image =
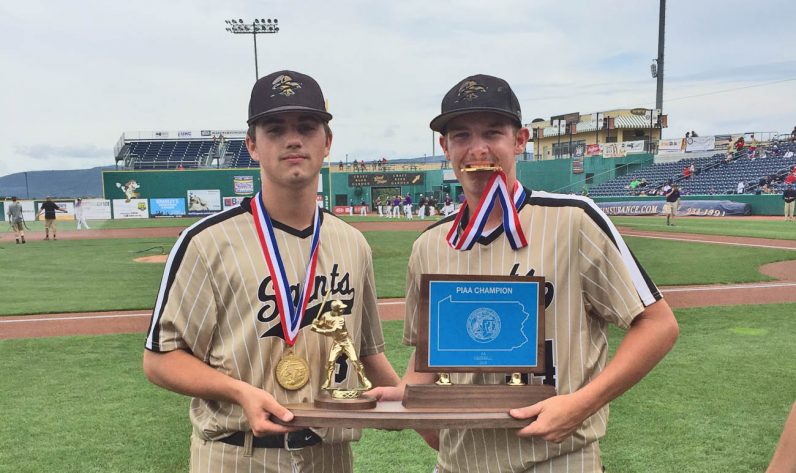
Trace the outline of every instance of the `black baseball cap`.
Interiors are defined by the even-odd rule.
[[[312,77],[293,71],[283,70],[269,74],[257,80],[253,87],[249,104],[247,124],[251,125],[257,120],[266,116],[288,112],[307,112],[317,116],[326,123],[333,118],[326,110],[326,103],[320,87]]]
[[[521,111],[518,99],[505,80],[492,76],[480,74],[467,77],[455,85],[445,96],[442,101],[440,114],[430,122],[430,129],[444,134],[449,120],[461,115],[474,112],[491,112],[503,115],[511,119],[521,126]]]

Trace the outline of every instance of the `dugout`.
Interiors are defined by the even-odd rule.
[[[452,198],[456,189],[449,184],[445,185],[443,181],[443,170],[438,169],[434,170],[378,171],[349,172],[345,171],[332,171],[331,176],[331,192],[333,196],[333,206],[347,206],[353,204],[358,206],[363,199],[369,208],[373,208],[374,203],[381,195],[383,201],[386,196],[392,197],[396,195],[404,196],[408,193],[416,204],[419,194],[431,194],[440,202],[446,192],[451,193]]]

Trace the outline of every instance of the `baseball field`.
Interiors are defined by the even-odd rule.
[[[6,277],[0,307],[0,350],[3,360],[0,376],[0,472],[168,472],[188,470],[188,399],[153,386],[143,376],[141,364],[145,329],[163,269],[162,254],[167,253],[180,231],[193,219],[155,220],[90,222],[93,230],[76,232],[61,221],[57,241],[42,241],[42,231],[34,222],[25,245],[16,245],[10,232],[0,236],[0,257]],[[775,219],[681,218],[670,228],[659,218],[615,218],[630,247],[674,308],[682,333],[673,351],[639,384],[611,404],[611,420],[601,447],[607,472],[744,472],[765,470],[796,394],[796,344],[792,342],[796,327],[796,224]],[[401,374],[411,350],[400,343],[405,269],[413,240],[430,221],[409,223],[367,218],[350,218],[366,236],[372,248],[389,359]],[[367,430],[355,449],[357,472],[429,472],[433,467],[435,454],[414,433]],[[621,330],[611,330],[609,343],[614,349],[622,337]]]

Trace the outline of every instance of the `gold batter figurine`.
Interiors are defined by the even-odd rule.
[[[330,350],[326,368],[326,380],[320,389],[331,390],[334,372],[334,365],[341,354],[345,354],[355,367],[361,386],[352,391],[358,392],[370,390],[372,385],[365,374],[363,365],[359,360],[351,339],[346,328],[342,311],[347,305],[341,301],[335,299],[331,304],[331,311],[325,312],[312,323],[311,329],[318,333],[332,337],[334,342]]]

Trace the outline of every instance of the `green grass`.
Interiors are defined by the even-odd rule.
[[[681,334],[674,349],[651,374],[629,392],[611,404],[611,416],[607,435],[602,444],[607,471],[632,472],[739,472],[764,471],[773,452],[796,392],[796,356],[794,304],[720,307],[677,310]],[[622,333],[615,329],[609,336],[614,348]]]
[[[135,257],[159,252],[133,253],[147,248],[163,246],[167,253],[176,239],[150,238],[145,239],[107,239],[46,241],[34,240],[25,245],[0,244],[6,277],[14,282],[13,290],[5,291],[0,311],[1,315],[134,309],[148,309],[153,306],[164,265],[132,262]],[[796,251],[736,247],[701,243],[690,243],[630,237],[626,241],[657,285],[732,283],[766,281],[771,279],[758,272],[759,265],[796,258]],[[397,231],[393,232],[364,232],[373,252],[378,297],[404,297],[405,275],[411,247],[419,232]]]
[[[405,293],[406,279],[406,270],[413,243],[421,233],[414,231],[383,232],[363,232],[372,250],[376,287],[380,298],[387,297],[403,297]]]
[[[796,390],[796,346],[791,338],[796,328],[792,304],[677,310],[682,335],[674,349],[647,378],[612,404],[608,433],[601,445],[608,472],[690,472],[763,471],[772,454]],[[0,341],[3,358],[0,389],[0,472],[170,472],[187,470],[189,442],[188,399],[148,384],[141,371],[142,334]],[[366,431],[362,441],[355,445],[356,472],[429,472],[436,457],[413,432]],[[402,374],[411,349],[400,345],[401,321],[384,323],[388,358]],[[611,329],[609,340],[614,349],[623,332]]]
[[[728,218],[692,218],[688,217],[676,218],[676,226],[672,227],[666,226],[664,217],[640,217],[614,216],[610,219],[618,226],[630,228],[635,230],[720,235],[791,240],[796,240],[796,223],[782,220],[755,220]]]
[[[626,242],[655,283],[660,286],[674,285],[716,284],[767,281],[773,279],[757,271],[759,266],[773,262],[796,259],[796,251],[775,249],[739,247],[728,245],[718,245],[706,243],[691,243],[635,237],[625,237]]]
[[[158,238],[143,239],[109,239],[48,241],[32,240],[24,245],[6,244],[0,246],[5,276],[10,283],[3,292],[3,302],[0,306],[0,313],[5,315],[35,313],[89,311],[149,308],[153,306],[164,265],[136,263],[132,260],[138,256],[158,254],[158,250],[141,253],[133,253],[149,248],[162,246],[168,252],[176,239]]]

